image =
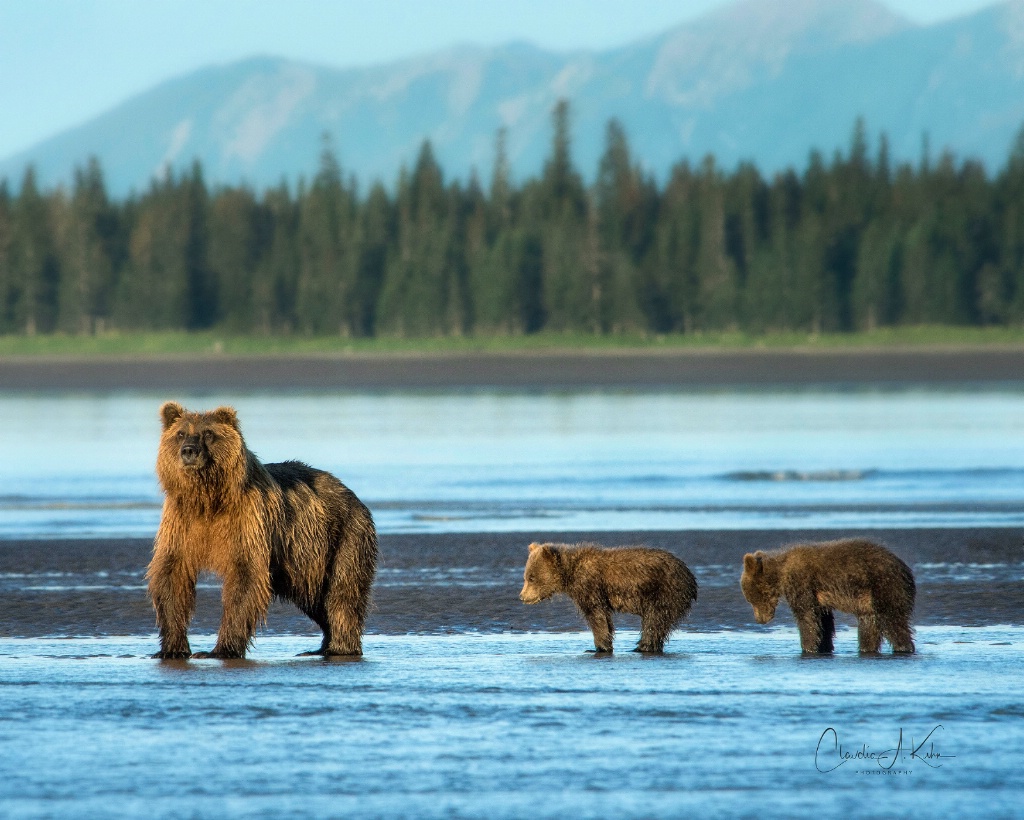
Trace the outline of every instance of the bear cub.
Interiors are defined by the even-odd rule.
[[[147,576],[159,630],[161,658],[243,658],[259,623],[264,621],[273,596],[294,602],[324,632],[320,649],[307,653],[328,656],[360,655],[362,633],[376,567],[377,537],[371,513],[335,476],[296,461],[263,464],[246,446],[234,409],[224,406],[210,412],[190,412],[172,401],[161,406],[162,434],[155,468],[166,497]],[[210,570],[222,578],[223,615],[213,652],[192,654],[186,633],[194,612],[198,574]]]
[[[796,545],[781,551],[769,553],[758,551],[744,556],[741,587],[746,600],[752,605],[756,622],[766,624],[772,620],[780,597],[785,598],[797,621],[803,653],[832,653],[835,630],[833,609],[857,616],[860,653],[878,653],[883,637],[889,642],[894,653],[912,654],[915,650],[910,620],[915,600],[915,581],[911,570],[904,562],[883,546],[865,539],[845,539],[831,542]]]
[[[695,577],[684,563],[667,551],[641,547],[604,548],[593,544],[570,545],[533,543],[529,545],[529,552],[520,599],[527,604],[535,604],[558,593],[565,594],[574,602],[593,633],[597,653],[612,653],[614,630],[611,613],[619,612],[637,615],[641,617],[641,636],[635,651],[647,653],[661,653],[672,629],[687,615],[697,595],[698,587]]]

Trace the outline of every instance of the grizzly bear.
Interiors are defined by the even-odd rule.
[[[245,445],[235,410],[224,406],[209,412],[188,412],[179,403],[167,402],[160,409],[163,430],[155,469],[166,496],[147,576],[160,636],[159,658],[244,658],[258,624],[264,621],[273,596],[292,601],[324,631],[320,649],[302,654],[332,656],[360,656],[361,638],[376,567],[377,537],[371,513],[335,476],[297,461],[263,464]],[[197,577],[201,571],[211,571],[222,577],[222,618],[215,647],[209,652],[192,654],[186,631],[194,613]]]
[[[642,635],[634,652],[661,653],[672,629],[686,616],[697,596],[698,587],[695,577],[684,563],[667,551],[642,547],[604,548],[594,544],[568,545],[531,543],[520,598],[525,604],[535,604],[557,593],[565,594],[573,601],[592,630],[596,653],[612,653],[614,630],[612,612],[640,615]]]
[[[911,570],[904,562],[884,547],[866,539],[844,539],[830,542],[798,545],[773,553],[758,551],[744,556],[741,587],[746,600],[752,605],[756,622],[764,625],[772,620],[780,596],[786,599],[797,621],[803,653],[832,653],[835,630],[833,609],[857,615],[860,653],[878,653],[883,636],[896,653],[914,653],[913,633],[910,621],[915,599],[915,581]]]

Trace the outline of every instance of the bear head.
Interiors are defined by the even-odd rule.
[[[220,407],[210,412],[191,412],[175,402],[167,402],[159,409],[163,427],[156,472],[168,491],[182,479],[195,478],[213,479],[245,471],[245,448],[235,410],[229,407]]]
[[[741,588],[745,598],[752,606],[757,624],[767,624],[773,619],[779,598],[779,592],[776,585],[768,576],[765,566],[767,556],[761,550],[752,554],[748,553],[744,557],[744,566],[741,578]]]
[[[534,604],[544,600],[563,590],[561,567],[561,554],[554,545],[531,543],[529,547],[529,553],[524,572],[524,584],[519,597],[525,604]]]

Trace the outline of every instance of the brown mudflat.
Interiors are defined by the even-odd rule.
[[[759,629],[738,586],[743,554],[753,549],[771,549],[799,541],[822,540],[857,534],[882,541],[912,567],[918,580],[914,623],[974,626],[1024,623],[1024,605],[1019,594],[1024,566],[1021,531],[1014,529],[918,529],[856,532],[816,531],[701,531],[621,533],[521,533],[381,536],[380,564],[366,631],[376,634],[494,632],[533,630],[579,630],[585,627],[570,603],[562,597],[528,608],[517,599],[530,540],[573,542],[589,540],[607,545],[640,544],[667,549],[683,559],[696,576],[701,590],[683,629]],[[37,540],[0,542],[0,637],[120,635],[154,634],[154,615],[146,593],[144,574],[153,546],[149,540]],[[202,580],[193,632],[215,632],[220,618],[219,589],[215,578]],[[262,633],[316,634],[316,628],[290,604],[274,604]],[[621,628],[636,628],[634,621],[625,616],[615,622]],[[778,623],[789,623],[788,613],[779,608]]]
[[[488,388],[527,389],[654,388],[747,386],[752,387],[816,385],[1021,383],[1024,379],[1024,347],[969,348],[878,348],[831,350],[790,349],[782,350],[657,350],[412,354],[365,354],[302,356],[177,356],[70,358],[48,357],[11,357],[0,359],[0,390],[288,390]]]

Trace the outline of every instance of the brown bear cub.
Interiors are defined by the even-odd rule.
[[[846,539],[826,543],[797,545],[772,554],[759,551],[745,555],[741,586],[745,598],[752,605],[756,621],[764,625],[773,619],[780,595],[786,599],[797,621],[803,651],[807,653],[832,653],[835,630],[833,610],[855,614],[858,620],[859,651],[863,653],[877,653],[884,637],[896,653],[913,653],[915,649],[910,621],[915,599],[915,581],[910,568],[886,548],[866,539]]]
[[[569,545],[532,543],[529,552],[520,599],[527,604],[537,603],[559,593],[567,595],[576,605],[592,631],[597,653],[613,652],[613,612],[633,614],[641,617],[641,636],[635,652],[661,653],[672,629],[686,616],[697,596],[698,586],[695,578],[685,564],[669,552],[643,547],[603,548],[593,544]]]
[[[377,535],[370,511],[334,476],[296,461],[263,465],[245,445],[235,411],[225,406],[209,412],[190,412],[170,401],[159,410],[164,426],[155,468],[166,498],[147,575],[161,640],[160,658],[243,658],[259,623],[264,622],[272,596],[292,601],[323,630],[321,648],[305,654],[331,656],[360,655],[362,633],[376,567]],[[197,577],[201,571],[211,571],[223,578],[223,613],[215,648],[210,652],[192,654],[186,632],[194,612]]]

